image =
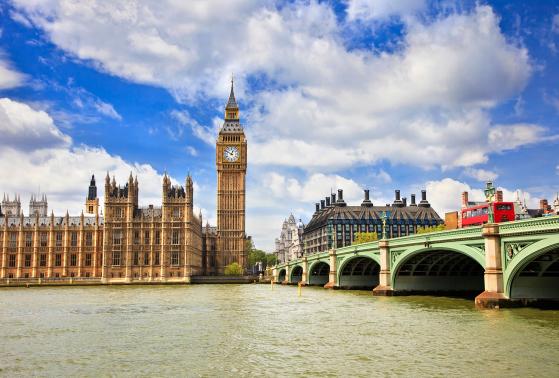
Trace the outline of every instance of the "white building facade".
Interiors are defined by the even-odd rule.
[[[302,238],[304,226],[301,221],[296,222],[295,218],[292,213],[288,219],[284,220],[281,232],[280,237],[275,240],[275,253],[280,264],[303,256],[303,245]]]

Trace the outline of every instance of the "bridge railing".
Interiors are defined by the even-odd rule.
[[[559,231],[559,216],[550,216],[546,217],[534,218],[524,220],[520,220],[511,222],[503,223],[499,225],[499,234],[503,235],[520,234],[524,233],[541,232],[547,232],[555,230]]]

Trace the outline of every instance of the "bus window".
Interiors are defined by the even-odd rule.
[[[500,204],[496,206],[497,210],[511,210],[511,205],[509,204]]]

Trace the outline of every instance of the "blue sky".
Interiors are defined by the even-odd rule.
[[[139,176],[141,204],[160,204],[161,176],[166,169],[175,181],[182,184],[189,171],[195,179],[195,202],[209,223],[215,223],[215,136],[221,124],[231,73],[235,75],[237,97],[249,144],[247,229],[260,248],[270,249],[289,212],[307,222],[317,202],[333,189],[344,188],[348,202],[360,202],[363,188],[371,188],[373,202],[383,204],[392,201],[394,188],[407,195],[427,188],[429,199],[440,213],[459,207],[460,191],[469,190],[479,198],[484,181],[492,178],[511,200],[517,190],[534,208],[540,198],[553,199],[559,188],[559,127],[559,2],[383,0],[325,1],[253,1],[155,2],[16,0],[0,4],[0,171],[12,173],[0,181],[0,192],[20,193],[25,203],[33,192],[45,191],[55,212],[81,212],[90,173],[102,180],[107,171],[123,184],[131,170]]]

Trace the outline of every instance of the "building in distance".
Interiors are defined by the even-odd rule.
[[[334,247],[338,248],[351,245],[358,232],[376,233],[379,239],[383,237],[385,230],[387,237],[391,238],[415,234],[420,227],[426,227],[440,225],[443,221],[427,200],[426,190],[421,190],[421,201],[417,204],[415,194],[411,194],[411,200],[409,205],[406,198],[401,198],[399,189],[395,191],[394,203],[383,206],[375,206],[369,198],[369,190],[364,190],[364,201],[359,206],[348,206],[343,198],[343,190],[339,189],[337,197],[335,193],[315,204],[315,211],[310,221],[304,228],[303,237],[304,251],[305,255],[322,252]],[[382,224],[386,221],[386,231]],[[386,219],[382,218],[386,213]]]
[[[303,232],[304,226],[300,219],[297,223],[292,213],[288,219],[284,220],[279,238],[276,238],[275,243],[275,254],[279,263],[283,263],[303,256]]]

